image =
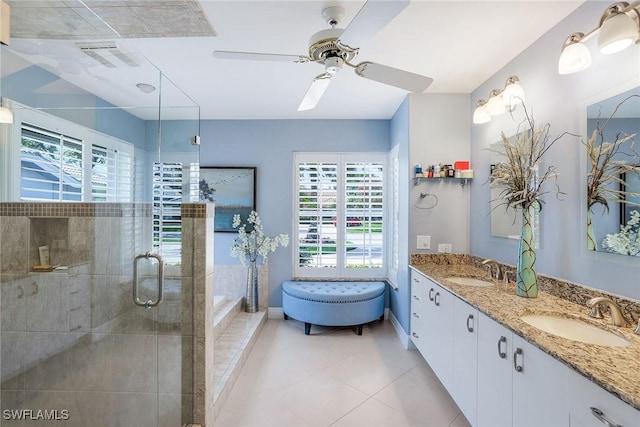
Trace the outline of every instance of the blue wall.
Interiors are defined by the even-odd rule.
[[[257,196],[256,204],[267,236],[284,232],[293,237],[293,152],[388,152],[390,147],[390,122],[386,120],[204,120],[201,124],[200,166],[256,166],[257,182],[256,186]],[[292,278],[293,251],[290,244],[287,248],[280,248],[269,256],[269,306],[276,307],[281,306],[280,282]],[[240,264],[239,259],[229,256],[229,249],[236,233],[219,233],[215,237],[215,264]]]
[[[409,210],[405,208],[409,203],[409,178],[405,181],[401,178],[410,176],[409,167],[409,99],[408,96],[395,113],[391,121],[391,147],[398,147],[400,185],[399,186],[399,203],[400,207],[399,230],[400,242],[398,250],[399,267],[397,281],[398,289],[389,289],[389,306],[390,310],[408,335],[409,330],[410,312],[410,289],[409,272],[406,267],[410,261],[409,246],[407,242],[409,230]]]
[[[99,98],[87,93],[81,93],[80,90],[61,80],[55,75],[37,66],[30,66],[2,78],[2,96],[28,106],[42,109],[49,113],[78,124],[132,143],[138,148],[144,149],[145,135],[145,121],[123,110],[119,109]],[[66,94],[63,89],[60,93],[50,94],[40,89],[55,82],[70,90]],[[14,60],[11,54],[4,52],[2,62]]]

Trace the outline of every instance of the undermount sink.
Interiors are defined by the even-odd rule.
[[[493,286],[494,283],[487,281],[473,278],[465,277],[448,277],[444,279],[459,285],[479,287],[484,287]]]
[[[520,319],[530,325],[545,332],[564,338],[589,344],[618,347],[626,346],[630,344],[627,340],[611,332],[589,324],[579,320],[549,315],[524,315]]]

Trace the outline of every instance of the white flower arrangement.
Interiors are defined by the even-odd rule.
[[[246,223],[243,223],[239,214],[234,215],[232,224],[233,228],[238,228],[238,236],[232,244],[230,252],[231,256],[240,258],[243,265],[246,265],[247,261],[251,262],[255,262],[259,256],[262,256],[264,263],[267,263],[269,253],[273,252],[280,246],[286,247],[289,243],[289,235],[282,233],[275,237],[271,237],[265,236],[263,230],[260,218],[256,211],[251,211]],[[250,232],[245,231],[249,225],[253,226]]]
[[[613,234],[607,234],[603,240],[602,245],[607,251],[625,255],[636,256],[640,255],[640,211],[636,210],[632,210],[630,213],[630,219],[625,226],[620,226],[620,232]]]

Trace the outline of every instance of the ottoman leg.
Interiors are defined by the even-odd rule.
[[[310,333],[311,324],[306,322],[305,323],[305,335],[309,335]]]
[[[379,319],[381,322],[384,321],[384,312],[380,317]]]
[[[289,316],[285,313],[283,313],[284,319],[284,320],[288,320],[289,318]]]
[[[357,335],[362,335],[363,327],[363,325],[362,324],[357,326]]]

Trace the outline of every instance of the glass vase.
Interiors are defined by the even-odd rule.
[[[258,270],[257,266],[256,261],[250,261],[247,274],[247,278],[245,300],[245,312],[252,313],[257,312],[259,308],[258,283]]]
[[[529,298],[535,298],[538,294],[537,278],[535,270],[536,252],[533,232],[531,210],[527,208],[522,209],[522,227],[518,251],[519,249],[516,272],[516,292],[518,296]]]

